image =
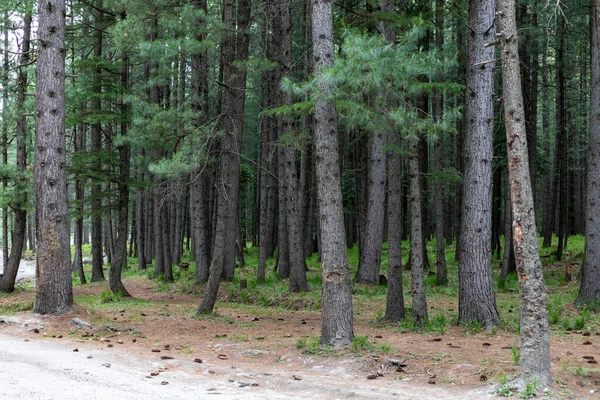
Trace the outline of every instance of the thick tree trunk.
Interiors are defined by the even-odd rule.
[[[9,55],[8,49],[10,48],[9,37],[9,24],[4,24],[4,28],[3,32],[4,38],[3,44],[5,49],[3,59],[3,76],[1,80],[2,84],[2,126],[0,140],[2,147],[2,162],[5,167],[8,163],[8,99],[9,97],[8,82],[10,70]],[[2,263],[5,272],[8,264],[9,256],[8,223],[9,225],[8,214],[8,207],[5,205],[2,209]],[[8,177],[2,177],[2,193],[6,193],[8,185]],[[9,19],[8,10],[3,17],[7,20]]]
[[[115,253],[110,267],[109,280],[109,285],[112,292],[124,296],[131,296],[123,284],[121,277],[123,267],[127,265],[127,247],[128,229],[129,199],[129,186],[128,182],[130,175],[130,145],[126,140],[122,140],[122,144],[119,147],[119,168],[118,197],[118,228],[115,246]],[[129,91],[129,55],[127,51],[123,51],[121,59],[122,63],[121,74],[121,84],[126,95]],[[122,100],[121,105],[121,140],[127,136],[130,114],[130,110],[128,104]],[[120,17],[125,20],[125,14]]]
[[[521,340],[520,355],[521,379],[525,382],[533,381],[544,386],[550,385],[552,381],[550,373],[550,353],[548,329],[546,290],[539,253],[532,188],[529,173],[527,139],[525,124],[524,108],[519,70],[519,61],[514,0],[499,0],[499,20],[501,32],[501,44],[503,88],[503,96],[507,142],[507,151],[511,189],[511,196],[513,220],[513,242],[515,246],[515,255],[519,277],[520,306],[521,312],[520,325]]]
[[[320,248],[322,264],[322,321],[321,344],[339,347],[350,345],[354,338],[350,277],[345,238],[341,188],[341,175],[339,159],[336,109],[334,104],[318,99],[315,103],[315,113],[314,126],[315,130],[316,166],[319,215],[318,219],[321,236],[321,244]],[[317,75],[321,74],[322,68],[332,67],[335,52],[334,48],[332,2],[328,0],[315,0],[312,4],[312,22],[314,66]],[[331,87],[323,81],[320,85],[320,90],[327,96],[331,91]]]
[[[92,272],[91,282],[104,280],[102,238],[102,218],[101,214],[102,202],[102,189],[100,183],[93,183],[91,191],[91,238]],[[99,63],[98,59],[102,56],[103,36],[103,0],[96,0],[95,23],[96,27],[95,32],[94,57],[96,58],[96,63]],[[98,121],[91,124],[91,150],[95,155],[96,159],[93,166],[96,173],[100,175],[102,166],[99,153],[102,149],[102,140],[101,123]],[[94,95],[91,101],[91,111],[99,115],[101,112],[101,100],[100,95],[102,91],[102,87],[101,78],[102,70],[99,64],[94,67],[92,79]]]
[[[63,314],[69,311],[73,303],[73,296],[71,276],[68,219],[66,161],[66,144],[64,119],[65,115],[65,27],[65,0],[40,0],[38,4],[38,40],[40,44],[37,54],[36,101],[35,180],[38,255],[36,259],[39,276],[36,282],[36,294],[32,312],[42,314]]]
[[[202,284],[208,281],[209,273],[209,249],[210,245],[208,227],[208,193],[206,171],[197,171],[192,172],[191,176],[190,199],[190,204],[193,244],[193,255],[196,261],[196,283]]]
[[[481,322],[489,329],[500,324],[500,317],[496,305],[492,279],[491,254],[492,159],[493,127],[493,86],[494,50],[492,46],[486,47],[486,44],[494,40],[495,0],[471,0],[469,8],[469,27],[471,31],[469,38],[469,49],[467,70],[466,105],[466,127],[464,147],[464,161],[462,219],[460,232],[459,281],[459,323],[465,324],[475,321]]]
[[[411,266],[412,315],[414,323],[418,326],[423,326],[428,318],[427,304],[425,295],[424,278],[425,262],[423,257],[425,244],[423,240],[422,201],[422,196],[419,143],[419,139],[413,139],[409,141],[409,148],[410,158],[409,162],[410,190],[411,232],[409,261]]]
[[[445,234],[444,230],[445,222],[445,217],[443,187],[441,177],[438,177],[435,181],[435,214],[436,254],[437,285],[446,285],[448,281],[447,274],[445,252]],[[435,14],[436,32],[435,39],[437,51],[442,55],[444,39],[443,33],[444,23],[444,0],[436,0],[435,5]],[[440,136],[434,143],[434,169],[439,175],[443,170],[442,162],[443,154],[442,147],[443,137]],[[444,99],[440,90],[434,91],[433,108],[434,117],[440,123],[443,119],[443,103]],[[441,76],[436,79],[441,82]]]
[[[402,193],[402,158],[400,154],[400,150],[401,142],[399,133],[392,133],[390,136],[391,149],[388,154],[388,205],[387,209],[388,227],[388,281],[386,301],[386,309],[384,319],[394,322],[402,320],[405,316],[405,308],[403,295],[402,272],[402,232],[403,222]]]
[[[586,235],[584,261],[582,267],[580,289],[576,300],[576,304],[596,303],[600,301],[600,0],[593,0],[591,16],[591,71],[590,124],[589,144],[586,187],[587,187],[586,206]]]
[[[221,155],[217,178],[217,218],[215,230],[214,243],[209,279],[204,296],[198,310],[198,314],[205,314],[213,311],[217,296],[221,277],[223,273],[226,253],[235,252],[235,237],[237,233],[238,200],[240,171],[240,160],[245,104],[246,78],[246,71],[238,68],[237,63],[245,61],[248,57],[249,26],[251,5],[249,0],[238,0],[236,5],[236,0],[223,0],[223,22],[226,27],[227,31],[224,35],[221,50],[223,57],[224,108],[223,129],[225,133],[221,145]]]
[[[360,247],[361,253],[359,259],[359,263],[355,281],[360,282],[378,284],[379,280],[382,249],[383,235],[386,174],[386,155],[384,151],[385,136],[382,131],[372,132],[369,138],[368,153],[368,170],[366,212],[363,240]]]
[[[27,179],[25,175],[27,164],[26,142],[27,138],[27,123],[24,109],[25,99],[28,83],[27,68],[30,58],[30,46],[32,15],[32,5],[27,0],[20,59],[19,63],[17,91],[17,101],[16,148],[18,182],[16,186],[15,201],[12,207],[14,211],[11,252],[0,279],[0,291],[10,292],[14,291],[14,286],[25,242],[27,231]]]

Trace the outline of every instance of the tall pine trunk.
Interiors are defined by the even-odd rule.
[[[204,296],[198,310],[198,314],[204,314],[212,312],[215,304],[227,254],[236,253],[235,240],[237,233],[238,203],[240,172],[240,159],[243,128],[243,119],[245,107],[246,75],[245,70],[239,68],[238,63],[245,61],[248,57],[248,29],[250,21],[250,0],[223,0],[223,23],[226,28],[221,49],[223,56],[224,107],[223,127],[224,133],[221,144],[221,154],[216,181],[217,190],[216,221],[213,252],[208,283]]]
[[[548,328],[546,290],[542,265],[539,254],[533,195],[529,169],[526,126],[519,68],[519,61],[514,0],[499,0],[499,9],[498,13],[501,35],[502,75],[508,162],[510,182],[513,223],[513,239],[517,269],[519,276],[520,310],[520,334],[521,338],[520,357],[521,379],[525,382],[534,382],[546,386],[552,383],[550,372],[550,350]]]
[[[600,302],[600,163],[600,0],[592,0],[591,23],[591,79],[589,147],[586,184],[587,188],[586,205],[586,235],[584,262],[582,268],[580,288],[576,301],[577,304],[594,303]]]
[[[65,6],[64,0],[40,0],[38,4],[38,40],[40,44],[37,53],[36,102],[35,181],[37,233],[37,266],[38,274],[33,312],[43,314],[65,314],[73,305],[73,296],[71,276],[68,219],[66,161],[65,108]]]
[[[341,186],[341,175],[339,159],[336,109],[333,103],[318,99],[315,103],[314,123],[315,135],[317,186],[319,215],[318,219],[321,236],[321,244],[320,248],[322,264],[322,321],[321,344],[333,346],[346,346],[351,344],[354,336],[353,327],[352,302],[349,267],[348,263],[344,225]],[[312,4],[312,32],[314,65],[317,76],[321,74],[323,69],[333,66],[335,51],[334,47],[332,2],[328,0],[314,0]],[[325,82],[321,82],[320,89],[326,96],[331,93],[331,86]]]
[[[498,325],[500,321],[493,289],[491,258],[491,229],[493,134],[493,89],[494,47],[485,45],[495,40],[495,0],[470,0],[469,5],[469,46],[467,70],[467,81],[465,97],[466,109],[466,125],[464,145],[464,161],[462,215],[460,234],[459,279],[459,323],[465,324],[475,321],[481,322],[488,329]]]

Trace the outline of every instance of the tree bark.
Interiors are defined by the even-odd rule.
[[[92,282],[101,281],[105,279],[103,268],[102,227],[102,189],[99,183],[93,182],[91,193],[91,228]],[[91,105],[92,112],[98,115],[101,113],[101,100],[100,95],[102,91],[102,85],[101,78],[102,70],[98,59],[102,57],[103,35],[103,0],[96,0],[95,15],[94,55],[96,64],[93,72],[92,81],[94,96],[92,96]],[[96,173],[100,176],[102,167],[99,153],[102,148],[102,140],[101,123],[98,121],[91,124],[91,150],[94,154],[95,159],[93,167]]]
[[[487,329],[497,326],[500,322],[493,289],[491,262],[491,227],[492,183],[491,179],[493,150],[493,74],[495,53],[492,46],[486,47],[486,44],[494,40],[495,0],[470,0],[469,5],[469,48],[467,70],[467,84],[465,96],[466,108],[466,128],[464,146],[464,162],[462,216],[460,233],[459,280],[459,323],[465,324],[475,321],[482,322]]]
[[[525,382],[534,381],[544,386],[550,385],[552,381],[550,373],[550,352],[548,330],[546,290],[541,261],[539,255],[532,187],[529,172],[527,138],[525,127],[525,117],[519,70],[519,61],[514,0],[500,0],[498,13],[501,32],[501,46],[504,107],[511,195],[513,222],[513,239],[517,269],[519,276],[521,340],[520,355],[521,379]]]
[[[409,151],[410,155],[409,164],[410,186],[410,208],[411,214],[410,223],[411,229],[409,262],[411,266],[412,315],[414,323],[418,326],[423,326],[428,318],[427,302],[426,301],[424,283],[424,276],[425,262],[423,257],[425,244],[423,240],[422,201],[422,195],[420,162],[419,139],[413,138],[409,140]]]
[[[122,143],[119,147],[119,170],[118,195],[118,221],[117,236],[115,246],[115,253],[110,267],[109,278],[109,285],[112,292],[118,294],[129,297],[131,296],[123,284],[121,277],[123,267],[127,265],[128,213],[129,215],[129,186],[128,182],[130,175],[130,145],[127,141],[122,139],[127,136],[130,117],[130,106],[121,98],[121,135]],[[121,60],[122,64],[121,71],[121,84],[125,94],[129,93],[129,55],[126,50],[122,52]],[[127,15],[123,14],[120,18],[125,19]]]
[[[245,105],[246,71],[238,68],[237,64],[248,59],[248,48],[249,34],[247,30],[249,26],[251,5],[249,0],[238,0],[236,5],[236,0],[223,0],[223,22],[227,30],[224,36],[221,50],[223,55],[224,111],[223,129],[225,133],[221,145],[221,155],[217,179],[217,217],[212,258],[208,283],[204,296],[198,310],[198,314],[211,313],[214,308],[223,271],[226,252],[235,252],[235,239],[237,232],[235,220],[237,219],[240,170],[240,159]]]
[[[586,188],[587,192],[585,213],[586,217],[585,252],[581,275],[580,289],[576,300],[576,304],[596,303],[600,301],[600,167],[600,0],[593,0],[591,14],[591,50],[590,123],[589,143]]]
[[[557,81],[556,102],[556,129],[557,130],[555,168],[556,172],[555,179],[555,185],[558,204],[558,243],[556,253],[556,260],[560,261],[562,258],[567,232],[566,226],[567,222],[568,198],[567,177],[568,173],[567,162],[566,118],[565,93],[565,37],[566,23],[563,17],[558,22],[556,38],[557,42],[556,47],[556,77]]]
[[[441,176],[438,176],[435,182],[435,214],[436,254],[436,276],[438,285],[447,285],[448,280],[447,275],[445,252],[445,231],[444,233],[445,219],[443,188]],[[443,34],[444,22],[444,0],[436,0],[435,5],[435,16],[436,32],[435,39],[437,51],[442,55],[444,40]],[[434,169],[439,175],[443,171],[442,161],[443,155],[442,147],[443,137],[441,136],[434,142]],[[443,118],[443,103],[444,99],[440,90],[434,90],[433,111],[434,117],[438,122],[442,122]],[[436,81],[441,82],[441,75]]]
[[[322,321],[321,344],[337,347],[351,345],[354,336],[353,325],[351,287],[344,226],[341,187],[341,174],[339,160],[336,108],[334,104],[318,98],[315,103],[315,115],[314,119],[319,222],[321,237],[322,283]],[[312,30],[314,65],[317,76],[321,75],[323,69],[333,65],[335,51],[334,47],[332,2],[328,0],[314,0],[312,4]],[[326,96],[331,93],[331,85],[321,81],[319,89]]]
[[[73,303],[73,296],[71,276],[68,219],[66,163],[66,140],[64,120],[65,112],[65,0],[40,0],[38,4],[38,38],[36,90],[36,124],[35,157],[37,241],[38,251],[36,260],[39,275],[36,284],[36,294],[32,312],[42,314],[63,314],[69,311]]]

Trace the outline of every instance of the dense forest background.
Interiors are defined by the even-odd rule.
[[[338,106],[338,163],[328,170],[341,179],[346,247],[358,246],[360,256],[355,281],[377,284],[392,277],[394,250],[402,239],[411,238],[410,264],[434,265],[440,286],[447,282],[444,247],[454,245],[468,275],[485,277],[491,258],[504,256],[502,277],[515,268],[511,250],[512,236],[499,54],[495,44],[493,20],[485,31],[487,55],[469,63],[470,38],[476,35],[468,2],[343,0],[333,3],[335,62],[328,71],[315,77],[311,6],[309,1],[94,0],[66,2],[66,132],[70,227],[74,249],[71,267],[84,283],[82,244],[92,243],[92,281],[105,279],[103,263],[111,263],[111,289],[127,293],[118,276],[128,256],[137,258],[139,269],[153,268],[153,275],[170,282],[186,250],[195,259],[197,283],[208,282],[212,264],[220,264],[219,277],[231,281],[237,265],[243,265],[245,246],[261,247],[256,276],[264,281],[268,260],[273,257],[279,279],[290,279],[291,291],[311,290],[305,278],[305,257],[322,250],[316,167],[320,157],[314,142],[314,105],[325,98]],[[536,221],[544,247],[555,246],[555,259],[560,260],[567,248],[569,236],[585,232],[587,159],[590,112],[590,1],[556,2],[526,0],[517,2],[520,68]],[[0,164],[3,266],[18,261],[25,245],[36,251],[33,179],[36,51],[43,42],[37,39],[36,3],[32,0],[4,0],[0,6],[2,43]],[[487,93],[491,107],[476,102],[468,105],[475,88],[468,81],[473,69],[495,71]],[[473,301],[491,304],[490,309],[462,314],[461,320],[480,320],[492,326],[500,322],[492,300],[473,292]],[[396,320],[405,314],[399,299],[388,296],[389,317]],[[389,241],[388,277],[380,276],[382,245]],[[429,260],[422,244],[435,239],[438,259]],[[488,133],[472,135],[471,123],[481,116]],[[5,274],[1,289],[11,291],[15,283]],[[483,168],[469,166],[480,155]],[[215,299],[204,300],[203,307],[212,309]]]

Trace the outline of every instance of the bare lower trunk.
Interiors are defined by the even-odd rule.
[[[65,1],[40,0],[38,8],[38,40],[45,45],[39,46],[37,54],[36,102],[35,179],[37,233],[38,253],[36,258],[38,274],[33,312],[43,314],[63,314],[69,311],[73,303],[73,296],[71,276],[68,219],[66,163],[66,145],[64,120],[65,100],[64,72],[65,68],[64,50],[65,46]]]
[[[494,49],[485,45],[494,40],[495,0],[471,0],[469,10],[469,24],[472,34],[470,34],[467,73],[465,130],[462,217],[460,233],[459,280],[459,322],[465,324],[475,321],[482,322],[488,329],[500,324],[500,317],[497,309],[493,287],[491,263],[491,230],[493,131],[493,69]]]
[[[424,283],[424,272],[425,264],[423,256],[424,252],[424,246],[422,230],[423,229],[422,214],[422,192],[420,170],[419,150],[418,140],[411,140],[409,143],[410,158],[409,163],[410,187],[411,232],[410,247],[411,280],[412,302],[412,313],[414,323],[418,326],[423,326],[428,318],[427,302],[426,301]]]
[[[321,236],[320,249],[322,264],[322,321],[321,344],[333,346],[346,346],[351,344],[354,336],[353,325],[351,288],[344,227],[341,186],[341,175],[339,159],[336,110],[334,104],[318,100],[315,103],[314,126],[315,130],[316,166],[319,215],[318,221]],[[314,63],[316,74],[320,74],[322,69],[332,65],[335,52],[334,47],[332,2],[328,0],[315,0],[312,4],[312,30]],[[330,94],[331,88],[327,83],[320,83],[320,90],[326,94]]]
[[[600,163],[600,0],[592,0],[591,26],[592,38],[591,76],[590,119],[589,150],[587,172],[586,221],[586,234],[585,251],[580,288],[576,303],[581,304],[597,304],[600,300]]]
[[[499,0],[499,20],[501,31],[501,42],[503,89],[508,162],[511,187],[511,197],[513,221],[513,242],[515,246],[515,256],[519,278],[520,308],[521,312],[520,325],[521,342],[520,355],[521,379],[525,382],[533,381],[545,386],[552,384],[550,372],[550,355],[547,312],[546,289],[539,254],[532,189],[529,174],[524,110],[520,79],[516,21],[514,0]]]

